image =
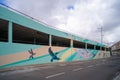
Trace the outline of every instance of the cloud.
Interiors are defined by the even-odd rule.
[[[104,32],[104,42],[115,42],[119,40],[120,40],[119,36],[120,22],[119,24],[120,19],[120,15],[119,17],[120,11],[120,1],[118,0],[50,0],[52,1],[46,0],[21,0],[6,0],[7,4],[12,7],[24,13],[33,17],[50,25],[53,26],[58,29],[67,31],[71,33],[79,35],[90,39],[95,40],[100,42],[100,30],[97,28],[100,28],[102,25]],[[69,10],[68,8],[69,6]]]

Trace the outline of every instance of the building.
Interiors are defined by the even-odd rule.
[[[66,62],[78,60],[90,60],[100,58],[105,58],[110,57],[110,54],[108,48],[103,44],[87,39],[83,38],[79,36],[68,33],[49,27],[49,25],[47,25],[36,20],[32,18],[14,10],[10,8],[4,6],[0,6],[0,68],[2,68],[14,66],[18,66],[35,64],[39,64],[55,62]],[[32,49],[34,54],[35,53],[33,60],[28,58],[32,55],[28,53]],[[51,49],[49,48],[50,46],[51,48]]]
[[[120,56],[120,41],[118,41],[118,42],[112,45],[111,47],[112,51],[112,55],[119,56]]]

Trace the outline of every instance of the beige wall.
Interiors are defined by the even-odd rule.
[[[23,60],[29,59],[30,53],[29,55],[28,51],[24,52],[16,53],[13,54],[0,56],[0,66],[3,65],[15,62]],[[46,46],[38,48],[32,51],[35,53],[37,54],[33,57],[43,56],[42,55],[48,54],[48,50],[49,46]],[[52,46],[51,48],[53,52],[55,52],[65,49],[65,47],[58,47]]]

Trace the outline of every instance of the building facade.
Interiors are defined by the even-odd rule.
[[[118,42],[113,45],[112,45],[111,49],[113,50],[111,50],[112,52],[113,57],[114,55],[116,56],[120,56],[120,41],[118,41]]]
[[[110,53],[109,50],[106,45],[87,39],[81,37],[76,35],[58,30],[50,27],[50,26],[40,22],[32,18],[15,11],[9,8],[3,7],[5,6],[0,6],[0,68],[10,67],[15,66],[29,65],[36,64],[41,64],[55,62],[66,62],[78,60],[89,60],[101,58],[105,58],[110,57]]]

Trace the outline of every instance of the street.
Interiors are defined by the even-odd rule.
[[[60,63],[45,64],[41,65],[33,65],[20,67],[16,67],[4,69],[0,69],[0,80],[112,80],[117,72],[120,72],[120,57],[111,57],[111,58],[91,60],[87,61],[88,60],[84,61],[76,61],[65,63],[66,62]]]

